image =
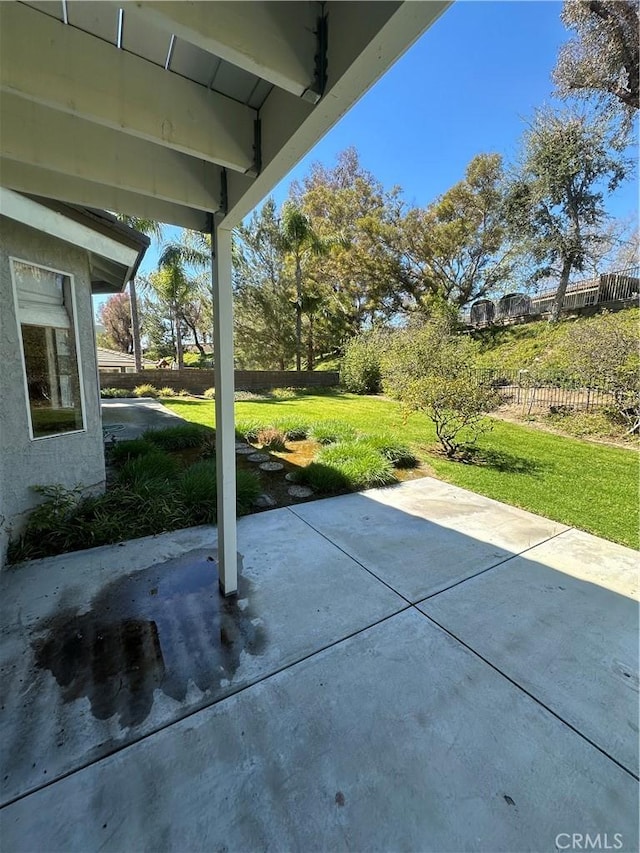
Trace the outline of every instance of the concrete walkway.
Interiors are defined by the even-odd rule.
[[[546,851],[576,848],[573,833],[600,837],[599,849],[638,850],[638,674],[637,553],[514,508],[428,478],[377,490],[267,512],[239,520],[242,586],[237,600],[220,600],[215,569],[215,529],[199,528],[31,563],[1,576],[3,704],[0,716],[3,749],[1,846],[7,851],[277,851]]]
[[[155,399],[151,398],[118,398],[114,399],[102,399],[101,404],[103,434],[108,441],[112,435],[117,440],[127,440],[137,438],[150,429],[160,429],[174,426],[184,423],[182,419]]]

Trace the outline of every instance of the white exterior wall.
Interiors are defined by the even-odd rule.
[[[9,536],[23,527],[30,510],[42,500],[30,487],[34,485],[59,483],[67,487],[81,485],[88,490],[95,491],[104,488],[105,472],[96,358],[93,327],[89,263],[86,251],[4,217],[0,218],[0,568],[4,565]],[[78,349],[84,393],[84,432],[30,440],[28,407],[9,260],[10,256],[52,268],[74,276]]]

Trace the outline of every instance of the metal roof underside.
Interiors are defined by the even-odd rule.
[[[18,191],[208,231],[214,214],[229,227],[238,223],[446,8],[449,0],[394,2],[383,0],[305,2],[198,2],[49,0],[45,2],[0,2],[0,184]]]

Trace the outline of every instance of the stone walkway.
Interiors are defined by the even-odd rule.
[[[5,851],[174,850],[535,851],[561,849],[573,833],[596,835],[623,850],[637,850],[638,659],[637,553],[429,478],[377,490],[275,510],[238,521],[242,584],[237,600],[219,599],[215,563],[215,529],[199,528],[35,562],[4,572],[0,579],[4,702],[0,715],[3,754],[1,835]]]

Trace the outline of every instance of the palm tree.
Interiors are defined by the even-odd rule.
[[[132,335],[133,350],[136,372],[142,371],[142,354],[140,338],[140,327],[136,288],[135,277],[130,279],[129,284],[130,307],[131,313]],[[121,214],[117,214],[117,219],[130,227],[135,229],[158,241],[162,238],[162,228],[161,224],[154,220],[134,217]]]
[[[302,283],[303,273],[302,268],[304,260],[311,256],[322,256],[329,250],[331,242],[318,236],[312,227],[308,218],[292,201],[287,201],[284,205],[280,229],[283,250],[292,256],[294,262],[296,294],[295,302],[296,312],[296,370],[301,372],[302,350],[302,318],[304,311],[304,304]]]
[[[183,306],[191,288],[188,272],[189,268],[203,269],[207,267],[211,260],[211,239],[209,235],[199,232],[184,230],[179,241],[165,244],[158,262],[159,271],[157,274],[161,289],[156,292],[170,305],[172,326],[175,330],[176,352],[178,368],[183,368],[183,356],[181,323],[185,321]]]

